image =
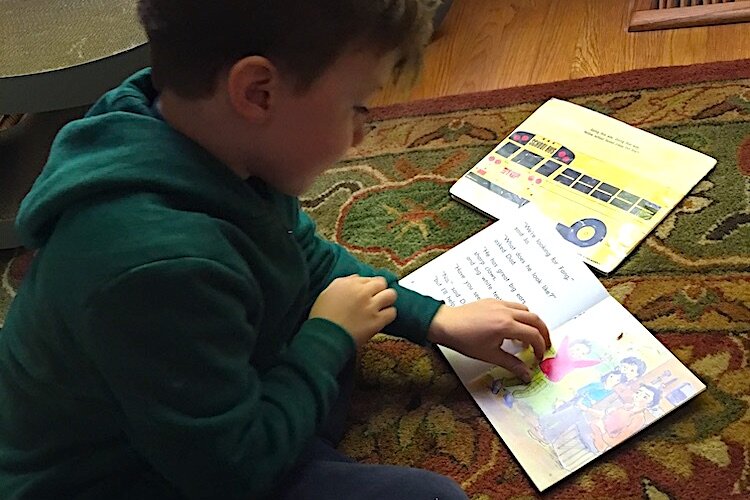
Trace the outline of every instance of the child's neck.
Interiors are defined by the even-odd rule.
[[[204,99],[185,99],[169,91],[164,91],[159,98],[159,110],[166,122],[176,130],[191,139],[212,154],[243,180],[253,175],[248,169],[240,148],[233,142],[235,135],[231,131],[231,126],[222,106],[215,97]]]

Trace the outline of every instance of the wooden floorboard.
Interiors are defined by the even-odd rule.
[[[634,33],[627,32],[632,0],[455,0],[440,32],[427,51],[422,76],[415,86],[409,89],[389,85],[373,102],[374,106],[406,101],[615,73],[634,69],[750,58],[750,23]]]

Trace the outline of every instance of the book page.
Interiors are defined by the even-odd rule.
[[[450,306],[457,306],[485,298],[494,298],[524,304],[541,317],[550,328],[555,328],[609,295],[599,281],[552,228],[549,221],[533,207],[529,206],[509,211],[505,220],[494,223],[399,281],[402,286],[443,301]]]
[[[610,296],[574,319],[551,331],[552,348],[542,362],[533,372],[531,384],[522,385],[497,373],[496,369],[462,381],[494,427],[539,490],[543,490],[564,478],[705,390],[705,385],[695,376],[615,299]]]
[[[531,206],[510,210],[504,221],[496,222],[402,279],[400,285],[440,300],[451,306],[457,306],[485,298],[493,298],[524,304],[552,329],[566,322],[609,295],[599,281],[575,253],[552,228],[549,220]],[[443,348],[460,377],[473,377],[486,370],[489,365]],[[509,342],[504,347],[511,352],[518,348]]]
[[[452,195],[494,218],[501,219],[510,207],[532,203],[556,223],[556,229],[590,265],[604,272],[611,272],[632,250],[713,167],[717,160],[586,108],[552,98],[538,109],[459,180],[450,190]]]

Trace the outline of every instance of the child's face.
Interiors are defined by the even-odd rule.
[[[310,187],[315,178],[341,158],[349,148],[360,143],[364,136],[367,100],[391,77],[396,59],[395,54],[379,55],[372,52],[359,52],[347,51],[306,90],[300,93],[294,86],[294,82],[282,77],[278,90],[272,98],[272,112],[267,129],[263,178],[278,189],[292,195],[299,195]]]
[[[590,348],[586,344],[580,343],[572,345],[569,349],[569,353],[572,358],[576,359],[580,359],[585,357],[590,354]]]
[[[628,363],[620,363],[619,370],[629,381],[635,379],[638,375],[638,368],[636,365]]]
[[[619,374],[611,373],[606,378],[604,383],[605,387],[610,388],[612,388],[616,386],[620,383],[621,379]]]
[[[635,405],[641,408],[645,408],[651,405],[654,399],[654,395],[652,391],[645,387],[640,387],[636,392],[633,397],[633,401]]]

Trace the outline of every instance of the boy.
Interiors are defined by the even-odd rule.
[[[661,396],[661,390],[649,385],[641,384],[634,394],[631,402],[616,408],[604,411],[580,406],[582,410],[586,412],[591,423],[591,430],[593,434],[593,444],[599,452],[604,451],[620,443],[646,426],[649,420],[649,412],[659,404]]]
[[[153,69],[138,73],[97,102],[83,119],[68,125],[57,138],[45,170],[24,202],[16,222],[26,245],[40,249],[11,309],[0,339],[0,497],[170,498],[175,497],[248,498],[466,498],[454,482],[419,469],[353,463],[334,448],[341,429],[335,425],[355,350],[381,330],[421,343],[430,340],[508,368],[528,381],[528,367],[499,347],[507,337],[532,345],[539,358],[550,342],[543,322],[521,305],[487,300],[454,309],[399,287],[394,276],[359,263],[341,247],[316,237],[312,221],[301,211],[296,198],[314,178],[363,137],[364,102],[394,71],[417,59],[429,33],[429,12],[420,0],[140,0],[139,11],[151,43]]]

